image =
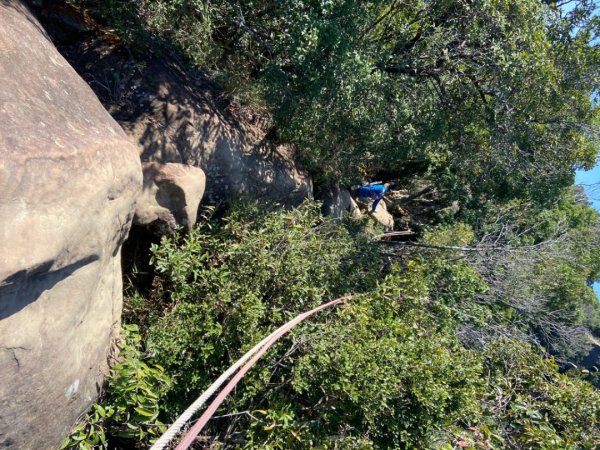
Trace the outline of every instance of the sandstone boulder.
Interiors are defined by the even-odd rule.
[[[369,199],[361,199],[357,199],[357,204],[362,212],[370,215],[371,218],[382,225],[386,231],[390,231],[394,229],[394,217],[387,210],[387,206],[385,200],[381,200],[377,205],[375,212],[371,212],[373,200]]]
[[[146,226],[159,234],[168,234],[173,232],[177,226],[181,226],[190,231],[195,223],[198,209],[205,187],[205,176],[203,171],[196,167],[173,163],[162,164],[158,163],[143,163],[143,191],[137,203],[134,220],[134,224]]]
[[[151,55],[132,57],[113,35],[108,43],[106,33],[96,33],[91,29],[87,40],[61,44],[60,49],[73,66],[90,84],[106,108],[138,145],[142,162],[178,163],[200,167],[206,175],[205,201],[215,203],[243,194],[260,199],[268,199],[292,206],[300,203],[305,198],[312,195],[312,181],[310,175],[301,169],[294,152],[290,146],[275,142],[268,132],[270,126],[266,117],[257,110],[245,109],[230,103],[220,88],[201,74],[184,67],[168,55],[163,55],[159,58]],[[59,24],[54,22],[51,28],[55,31]]]
[[[386,231],[390,231],[394,229],[394,217],[387,211],[387,207],[385,201],[381,200],[378,204],[375,211],[371,216],[378,222],[383,226]]]
[[[349,213],[352,218],[360,217],[361,213],[359,207],[350,194],[347,189],[342,189],[337,185],[326,190],[322,195],[323,206],[322,207],[322,211],[324,215],[336,218],[341,218],[345,212]]]
[[[0,7],[0,448],[23,449],[56,449],[78,417],[96,397],[102,381],[112,336],[120,322],[122,287],[120,267],[120,249],[131,224],[135,200],[141,190],[142,176],[138,152],[118,125],[104,109],[92,91],[56,50],[37,21],[18,0],[2,0]]]

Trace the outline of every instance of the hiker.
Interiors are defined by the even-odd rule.
[[[356,192],[357,198],[362,199],[374,199],[371,209],[370,213],[375,213],[376,208],[379,203],[384,196],[388,191],[392,185],[389,181],[383,184],[377,183],[374,184],[359,186]]]

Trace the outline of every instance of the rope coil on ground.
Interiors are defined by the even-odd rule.
[[[227,396],[245,374],[278,339],[304,320],[319,311],[344,302],[352,296],[344,296],[321,305],[296,317],[277,329],[247,352],[225,372],[205,391],[184,412],[155,443],[150,450],[162,450],[173,440],[180,430],[194,414],[214,393],[226,379],[239,369],[246,361],[250,359],[219,394],[192,428],[187,432],[175,450],[186,450],[193,442],[196,437],[210,419]]]

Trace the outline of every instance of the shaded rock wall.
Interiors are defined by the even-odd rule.
[[[62,53],[96,93],[103,104],[138,146],[142,162],[181,163],[201,168],[206,175],[205,201],[213,203],[244,193],[254,197],[274,200],[289,205],[296,205],[312,193],[312,178],[301,169],[290,146],[275,143],[269,136],[261,119],[233,113],[234,109],[216,84],[204,77],[202,73],[185,68],[175,57],[163,53],[158,56],[151,53],[133,55],[120,42],[118,38],[90,22],[90,18],[82,16],[78,27],[70,26],[71,41],[63,19],[65,12],[47,7],[40,14],[56,39]],[[76,10],[69,16],[71,23]]]
[[[119,126],[104,109],[92,91],[56,50],[39,24],[18,0],[0,0],[0,448],[29,449],[57,448],[77,418],[96,397],[105,371],[112,335],[120,323],[122,292],[120,249],[131,224],[135,200],[141,189],[142,177],[138,151]]]
[[[300,170],[290,147],[285,145],[277,145],[267,139],[263,131],[257,128],[251,129],[234,118],[223,113],[215,103],[211,104],[210,97],[194,92],[193,86],[181,87],[186,81],[178,78],[173,70],[159,64],[153,65],[157,78],[155,82],[156,91],[149,96],[148,109],[134,119],[120,122],[124,129],[141,145],[142,161],[179,162],[203,168],[207,177],[206,193],[209,201],[215,202],[242,193],[261,198],[266,198],[288,204],[297,204],[312,193],[312,183],[308,174]]]

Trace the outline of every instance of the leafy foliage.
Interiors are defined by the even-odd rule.
[[[235,1],[217,0],[145,0],[118,2],[86,2],[132,41],[131,29],[173,44],[191,61],[208,71],[242,101],[244,97],[269,106],[278,136],[299,146],[308,168],[322,179],[349,180],[409,161],[423,161],[438,186],[448,195],[477,203],[483,198],[509,199],[518,196],[540,199],[557,196],[557,190],[572,183],[573,168],[593,166],[598,145],[598,111],[590,99],[598,91],[600,55],[598,46],[591,44],[599,33],[592,1],[576,0],[567,13],[552,1],[526,0],[449,0],[401,2],[342,0]]]
[[[102,405],[94,404],[91,411],[86,414],[84,420],[73,427],[68,437],[63,442],[61,446],[61,450],[66,449],[88,450],[93,448],[104,449],[108,448],[108,442],[103,424],[105,419],[111,418],[115,411],[110,408],[104,408]]]
[[[428,312],[427,282],[422,269],[418,264],[409,264],[404,270],[387,278],[384,285],[377,293],[356,299],[340,312],[336,321],[318,326],[310,333],[317,336],[306,355],[299,360],[295,370],[294,387],[299,393],[306,393],[308,405],[320,405],[311,413],[317,415],[324,436],[337,434],[343,425],[369,435],[371,440],[379,446],[403,447],[432,446],[441,437],[440,430],[449,424],[476,417],[479,407],[476,398],[480,365],[476,355],[458,346],[454,336],[444,331]]]
[[[231,361],[256,342],[256,337],[267,334],[276,326],[321,303],[324,298],[333,298],[348,292],[359,292],[371,289],[375,286],[377,274],[381,269],[376,252],[367,246],[366,237],[359,234],[351,240],[349,230],[328,221],[323,222],[316,204],[306,203],[302,207],[286,213],[265,211],[256,204],[236,207],[222,226],[206,225],[179,239],[164,238],[161,245],[153,248],[155,268],[169,282],[170,300],[175,304],[171,311],[148,329],[147,346],[175,377],[173,396],[185,403],[190,386],[206,384],[227,367],[223,364]],[[203,356],[189,351],[195,346]]]
[[[540,343],[562,360],[576,360],[578,356],[585,355],[590,348],[589,329],[596,329],[600,323],[599,319],[600,307],[590,284],[596,280],[596,253],[600,244],[600,216],[573,189],[562,191],[560,200],[546,207],[522,201],[512,202],[498,207],[479,217],[480,247],[493,246],[494,250],[473,254],[468,257],[469,262],[488,283],[488,289],[476,296],[476,301],[495,307],[497,323],[512,324],[521,332],[529,332],[533,341]]]
[[[539,348],[512,338],[493,338],[481,346],[464,345],[460,331],[465,324],[484,327],[502,310],[476,300],[489,289],[487,280],[467,261],[431,254],[406,256],[401,263],[391,265],[381,259],[362,222],[345,221],[341,223],[321,218],[318,205],[308,202],[296,210],[278,211],[254,204],[236,204],[221,223],[206,223],[185,236],[166,237],[153,250],[153,261],[162,281],[155,285],[163,297],[161,314],[142,315],[147,350],[152,356],[144,370],[152,377],[110,383],[103,409],[113,415],[103,423],[109,444],[113,445],[130,422],[142,443],[152,436],[152,420],[171,421],[203,389],[248,348],[286,320],[330,298],[350,293],[354,296],[335,311],[320,314],[291,332],[267,353],[224,404],[222,416],[211,421],[205,432],[214,446],[253,449],[328,448],[594,448],[600,438],[600,393],[576,372],[560,374],[555,361],[540,354]],[[440,245],[473,245],[477,234],[466,224],[429,229],[423,241]],[[164,366],[173,384],[161,382],[162,369],[148,370],[157,362]],[[118,367],[119,372],[139,365],[138,357]],[[146,400],[129,393],[133,384]],[[138,418],[139,406],[153,415]],[[138,296],[133,303],[144,311]],[[88,427],[97,426],[91,417]]]

